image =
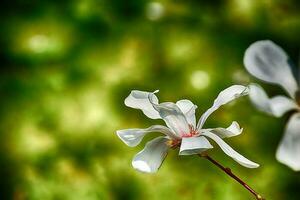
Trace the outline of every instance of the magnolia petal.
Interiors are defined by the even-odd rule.
[[[215,128],[210,130],[210,132],[212,132],[221,138],[226,138],[236,136],[242,133],[243,130],[236,121],[233,121],[231,125],[227,128]]]
[[[186,134],[189,133],[189,128],[188,123],[183,113],[182,112],[175,103],[169,102],[162,103],[160,104],[156,104],[152,99],[153,95],[150,95],[149,97],[150,101],[155,109],[157,110],[160,115],[160,117],[164,120],[167,125],[177,136],[181,136]]]
[[[299,107],[295,102],[295,101],[287,97],[283,96],[277,96],[270,99],[270,106],[273,113],[275,117],[280,117],[287,112],[291,110],[294,110],[299,108]]]
[[[196,127],[196,120],[195,111],[197,107],[197,106],[193,104],[190,100],[184,100],[186,99],[178,101],[177,100],[176,104],[185,116],[186,119],[188,123],[192,125],[194,127]]]
[[[139,171],[147,173],[153,173],[157,172],[157,171],[161,165],[167,154],[169,147],[167,144],[168,139],[164,137],[157,137],[146,144],[145,148],[134,157],[132,163],[133,168],[134,168]]]
[[[295,93],[298,89],[297,83],[293,75],[290,67],[288,61],[289,58],[282,48],[277,45],[271,41],[267,40],[262,40],[264,41],[259,41],[252,44],[246,51],[244,57],[244,64],[249,73],[258,78],[264,81],[282,86],[289,94],[292,97],[294,97]]]
[[[243,166],[245,167],[252,168],[256,168],[260,166],[258,164],[251,161],[246,158],[237,152],[233,149],[218,136],[215,134],[208,131],[205,131],[201,134],[208,137],[215,141],[220,147],[224,152],[226,154],[232,158],[237,162]]]
[[[182,138],[182,140],[180,148],[179,155],[187,155],[198,154],[209,149],[213,148],[213,147],[205,137],[201,136],[197,137],[186,137]]]
[[[227,128],[225,129],[227,130],[234,134],[233,136],[235,136],[241,134],[243,130],[244,129],[239,127],[241,126],[235,121],[233,121],[231,125]]]
[[[295,113],[297,114],[292,115],[288,123],[283,137],[280,143],[276,153],[276,157],[278,161],[288,166],[294,170],[296,171],[300,171],[300,119],[300,113]]]
[[[259,110],[263,112],[267,113],[271,115],[273,115],[273,113],[270,106],[269,100],[270,100],[266,93],[260,85],[256,84],[250,84],[249,87],[249,97],[253,105]]]
[[[293,100],[287,97],[283,96],[276,96],[272,98],[269,98],[265,92],[262,87],[261,87],[257,84],[252,84],[248,87],[250,88],[249,92],[249,96],[251,101],[257,109],[264,112],[274,116],[276,117],[280,117],[287,112],[291,110],[298,109],[299,107]]]
[[[230,102],[231,101],[240,97],[248,94],[248,88],[244,86],[240,85],[233,85],[220,92],[218,96],[215,100],[213,106],[206,111],[201,117],[199,120],[197,127],[199,129],[201,129],[205,121],[206,121],[210,114],[211,114],[215,111],[221,106]]]
[[[148,97],[150,93],[148,92],[143,91],[133,90],[130,94],[125,100],[125,105],[129,107],[137,109],[141,109],[144,114],[148,117],[152,119],[160,119],[160,117],[159,113],[155,110],[150,102]],[[152,101],[157,104],[158,103],[158,99],[153,93]]]
[[[139,129],[133,128],[135,129],[129,129],[119,130],[116,132],[119,138],[127,145],[131,147],[135,147],[136,146],[141,142],[143,138],[147,133],[154,132],[159,132],[164,134],[172,138],[176,138],[176,136],[172,133],[170,129],[164,126],[160,125],[153,125],[148,128],[144,129]]]

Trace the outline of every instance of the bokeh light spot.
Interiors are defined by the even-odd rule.
[[[191,75],[190,78],[190,82],[192,86],[193,87],[198,90],[200,90],[204,89],[208,87],[210,83],[210,77],[208,73],[204,71],[200,70],[196,70],[198,71],[194,71]]]
[[[29,37],[28,45],[29,49],[36,53],[42,53],[48,50],[50,46],[50,39],[45,35],[35,35],[30,38]]]
[[[44,132],[43,131],[38,129],[35,125],[31,124],[28,123],[21,128],[19,137],[18,148],[19,153],[26,155],[33,156],[42,154],[55,149],[56,143],[55,139],[48,133]]]
[[[165,10],[164,6],[161,3],[157,2],[151,2],[147,5],[146,10],[146,14],[147,18],[153,21],[160,19],[164,14]]]

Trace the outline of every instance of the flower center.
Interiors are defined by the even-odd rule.
[[[175,149],[180,146],[181,142],[181,138],[186,137],[193,137],[197,135],[199,135],[198,130],[193,127],[194,126],[189,124],[188,127],[189,125],[189,131],[188,133],[184,133],[180,136],[182,137],[178,139],[171,139],[166,142],[167,145],[172,148]]]
[[[198,133],[197,129],[195,129],[193,125],[189,124],[188,127],[189,125],[189,133],[186,133],[182,134],[182,137],[192,137],[196,135],[198,135]]]
[[[180,146],[181,142],[181,140],[179,139],[170,139],[172,140],[168,140],[166,143],[168,146],[174,149],[175,149]]]

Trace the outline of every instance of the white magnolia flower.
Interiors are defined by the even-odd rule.
[[[170,148],[175,148],[180,146],[179,155],[187,155],[198,154],[207,150],[213,148],[208,139],[214,140],[226,154],[245,167],[254,168],[258,167],[259,165],[247,159],[231,148],[228,144],[223,141],[223,138],[231,137],[241,134],[242,130],[237,122],[233,122],[228,128],[203,129],[203,125],[208,117],[221,106],[235,99],[248,93],[247,88],[240,85],[233,85],[220,93],[214,102],[213,106],[206,111],[201,117],[197,125],[196,126],[195,110],[198,107],[188,100],[180,100],[175,103],[169,102],[159,103],[158,99],[155,94],[157,91],[152,93],[134,90],[125,100],[125,105],[137,109],[141,109],[146,116],[152,119],[163,119],[167,126],[155,125],[145,129],[132,129],[118,130],[117,134],[124,143],[131,147],[137,146],[141,141],[145,135],[151,132],[159,132],[165,135],[152,140],[146,144],[145,148],[134,157],[131,165],[136,169],[143,172],[154,173],[159,169]]]
[[[284,50],[271,41],[266,40],[256,42],[253,44],[246,50],[244,58],[244,64],[249,73],[258,78],[268,83],[280,85],[288,94],[288,96],[279,95],[272,98],[269,98],[264,90],[259,85],[255,84],[250,85],[250,89],[249,96],[254,105],[260,110],[277,117],[280,117],[287,112],[293,110],[297,111],[290,118],[287,124],[284,135],[277,150],[276,155],[277,160],[295,170],[300,170],[300,123],[299,90],[299,86],[292,72],[288,57]]]

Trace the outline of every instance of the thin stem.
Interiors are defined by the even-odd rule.
[[[207,154],[206,153],[204,154],[197,154],[201,157],[205,158],[222,170],[227,174],[238,182],[246,189],[255,196],[256,200],[266,200],[254,190],[246,183],[233,173],[230,168],[227,168],[223,166],[217,161],[215,160]]]

